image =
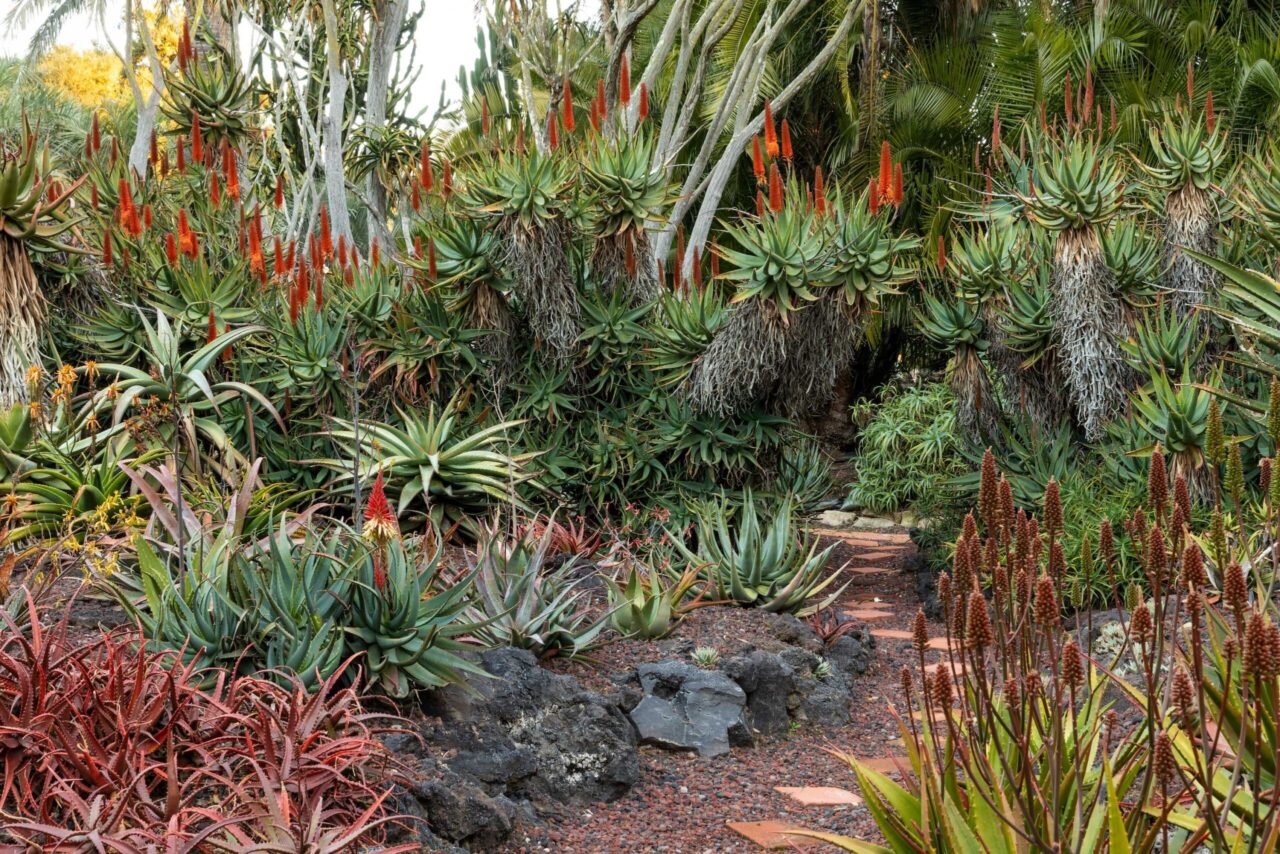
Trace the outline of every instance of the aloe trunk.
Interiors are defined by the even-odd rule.
[[[1105,263],[1096,232],[1091,226],[1066,229],[1060,233],[1054,245],[1051,306],[1063,361],[1062,369],[1067,380],[1076,418],[1089,440],[1101,438],[1108,420],[1124,402],[1127,373],[1120,344],[1126,335],[1113,275]]]
[[[1219,279],[1215,271],[1186,254],[1184,249],[1189,249],[1205,254],[1215,254],[1215,220],[1212,202],[1207,191],[1199,189],[1193,184],[1186,184],[1168,195],[1166,202],[1165,243],[1165,259],[1168,271],[1167,280],[1174,306],[1180,316],[1186,316],[1214,297],[1218,291]]]
[[[23,242],[0,233],[0,410],[27,399],[26,370],[39,362],[39,342],[46,320],[45,301]]]
[[[786,332],[786,356],[780,370],[775,394],[781,410],[799,418],[824,411],[832,398],[840,370],[850,363],[860,336],[855,309],[848,306],[839,292],[832,290],[793,316]]]
[[[771,390],[780,375],[787,357],[786,326],[776,310],[766,301],[756,298],[733,306],[725,322],[681,386],[681,392],[695,411],[719,415],[731,414],[753,403]]]

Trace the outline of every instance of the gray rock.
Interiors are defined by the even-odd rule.
[[[854,530],[883,530],[898,527],[898,523],[891,518],[871,516],[860,516],[850,527]]]
[[[431,717],[417,731],[391,734],[383,741],[409,768],[408,792],[414,804],[424,820],[435,837],[476,850],[494,850],[520,827],[579,806],[621,798],[640,777],[635,731],[621,706],[621,698],[583,690],[576,679],[543,670],[529,652],[504,648],[475,657],[492,678],[469,678],[467,687],[452,686],[424,694],[423,708]]]
[[[825,649],[825,657],[832,667],[850,679],[865,674],[870,667],[872,651],[875,642],[868,629],[858,628],[843,635]]]
[[[778,656],[759,650],[753,650],[746,654],[734,657],[725,661],[720,668],[746,693],[750,724],[753,730],[765,735],[783,735],[789,730],[788,698],[793,689],[793,668]]]
[[[751,743],[751,737],[745,713],[746,693],[731,679],[721,672],[704,670],[683,662],[672,661],[641,665],[636,671],[644,696],[629,715],[639,734],[641,742],[675,750],[696,750],[701,756],[716,756],[728,752],[731,745]]]

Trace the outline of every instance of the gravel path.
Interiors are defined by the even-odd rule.
[[[856,791],[852,770],[826,750],[839,750],[865,759],[902,754],[896,723],[887,710],[887,702],[900,705],[899,670],[913,661],[909,641],[888,635],[909,631],[918,606],[913,577],[898,570],[908,550],[914,548],[901,532],[841,534],[834,560],[849,561],[854,579],[838,604],[842,609],[876,616],[868,621],[878,637],[871,670],[861,679],[862,695],[853,703],[851,725],[834,729],[800,728],[785,737],[710,759],[642,747],[642,781],[625,797],[614,803],[597,805],[525,835],[502,850],[506,854],[627,852],[677,852],[681,854],[760,851],[764,849],[725,826],[727,822],[779,821],[814,829],[866,836],[875,832],[864,806],[804,806],[774,790],[775,786],[831,786]],[[615,643],[602,656],[626,655],[634,666],[640,647]],[[834,847],[815,842],[808,850],[835,851]],[[943,634],[940,624],[930,623],[931,637]],[[611,673],[607,662],[599,662],[595,673]],[[590,682],[588,674],[576,668],[572,672]]]

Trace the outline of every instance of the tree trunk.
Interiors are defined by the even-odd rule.
[[[343,152],[344,112],[348,81],[343,71],[338,36],[338,22],[333,0],[322,0],[326,33],[329,99],[323,126],[324,140],[323,149],[325,180],[331,232],[334,239],[342,237],[349,243],[353,243],[347,201]]]
[[[365,124],[371,130],[380,130],[386,127],[386,111],[392,63],[395,48],[407,9],[407,3],[402,0],[382,0],[375,8],[374,22],[371,35],[371,47],[366,102]],[[371,237],[385,230],[387,189],[375,168],[367,178],[367,193],[370,208],[367,213],[368,233]]]
[[[6,409],[16,403],[26,402],[28,395],[26,372],[33,364],[39,364],[39,346],[46,319],[45,301],[23,242],[0,233],[0,409]]]

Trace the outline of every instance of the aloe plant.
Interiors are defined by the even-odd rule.
[[[727,500],[711,503],[697,514],[697,550],[691,549],[675,534],[671,535],[679,551],[690,564],[701,568],[715,598],[769,611],[805,614],[825,607],[835,600],[848,583],[814,602],[820,596],[839,579],[841,569],[829,570],[828,564],[835,545],[819,550],[816,539],[802,537],[795,527],[791,499],[783,500],[766,523],[762,521],[755,497],[748,491],[736,516]]]

